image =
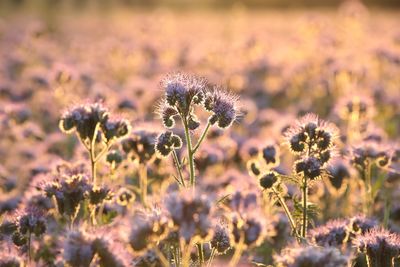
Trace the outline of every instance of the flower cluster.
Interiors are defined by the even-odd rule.
[[[29,241],[32,234],[38,237],[42,236],[46,231],[46,220],[44,211],[32,206],[28,206],[17,216],[14,223],[13,228],[12,240],[15,245],[19,247],[26,246],[30,246]]]
[[[211,212],[211,204],[209,199],[204,195],[193,196],[191,192],[187,191],[182,191],[184,192],[171,194],[167,199],[165,205],[172,219],[174,226],[177,227],[179,235],[186,243],[195,238],[205,239],[209,237],[212,231]]]
[[[53,182],[48,183],[43,186],[43,191],[46,197],[55,199],[57,205],[56,207],[60,215],[65,215],[72,220],[75,219],[80,208],[84,201],[88,200],[90,205],[96,206],[107,200],[111,199],[112,195],[111,190],[105,186],[100,186],[94,185],[90,182],[88,180],[87,176],[83,173],[70,174],[60,173]]]
[[[328,267],[347,267],[349,263],[349,258],[346,256],[341,254],[339,250],[335,248],[331,247],[325,247],[303,246],[292,246],[284,249],[281,254],[274,257],[278,267],[300,267],[304,266],[311,267],[319,267],[323,266]]]
[[[208,111],[212,113],[212,115],[209,119],[209,123],[212,125],[217,124],[220,128],[224,129],[230,127],[234,121],[235,121],[239,114],[237,105],[238,97],[223,90],[219,88],[214,88],[213,92],[207,92],[205,97],[204,104],[204,108]]]
[[[173,150],[178,149],[182,147],[182,142],[181,138],[177,135],[173,134],[170,130],[160,134],[157,138],[157,140],[155,146],[156,151],[162,156],[167,157]]]
[[[109,143],[114,140],[126,136],[129,132],[130,126],[128,122],[122,119],[118,120],[114,120],[110,118],[109,111],[99,103],[93,103],[95,104],[90,104],[78,106],[64,113],[60,121],[60,129],[67,133],[71,133],[75,131],[83,142],[96,140],[97,142],[99,138],[104,138],[106,143]]]
[[[393,266],[392,260],[400,255],[400,238],[399,234],[391,233],[385,229],[375,228],[363,234],[359,235],[355,238],[353,242],[360,252],[367,255],[370,267],[388,267]]]
[[[338,133],[337,128],[333,125],[323,121],[313,114],[308,114],[297,121],[296,125],[287,130],[285,134],[287,142],[291,151],[296,155],[300,155],[300,159],[295,164],[295,172],[299,175],[301,175],[313,180],[323,176],[324,169],[333,156],[334,150],[333,150]]]

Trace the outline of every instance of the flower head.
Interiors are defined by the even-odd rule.
[[[185,191],[180,193],[175,193],[169,196],[166,201],[166,207],[173,221],[174,226],[178,227],[178,231],[180,236],[185,242],[189,242],[191,238],[196,237],[204,239],[210,235],[212,229],[211,218],[211,201],[204,195],[198,195],[194,196],[190,191]]]
[[[156,151],[162,156],[167,157],[173,150],[178,149],[182,147],[182,142],[181,138],[177,135],[173,134],[170,130],[160,134],[157,138],[155,146]]]
[[[217,225],[214,230],[214,233],[212,238],[210,242],[211,248],[215,249],[216,250],[218,254],[225,254],[227,250],[229,250],[231,246],[231,243],[228,228],[223,226]]]
[[[274,259],[277,264],[277,267],[301,267],[305,266],[310,267],[347,267],[349,260],[347,256],[341,254],[339,250],[333,247],[326,247],[304,246],[295,246],[286,248],[282,251],[280,255],[276,255]]]
[[[311,239],[317,244],[321,246],[339,246],[343,244],[347,241],[348,235],[348,220],[332,220],[325,224],[313,229],[310,233]]]
[[[179,73],[167,75],[162,81],[161,84],[165,92],[165,101],[168,106],[174,109],[184,117],[187,117],[191,111],[194,105],[198,105],[203,103],[204,99],[204,92],[207,87],[207,82],[205,79],[196,77],[196,76],[185,74]],[[170,120],[174,117],[172,109],[167,110],[167,114],[171,114],[171,116],[167,116],[163,117],[163,121],[172,127],[173,121]]]
[[[226,128],[230,127],[237,118],[239,114],[238,107],[238,97],[226,91],[221,89],[222,88],[215,87],[213,91],[207,93],[205,98],[204,105],[206,110],[213,113],[209,120],[210,124],[217,124],[221,128]]]
[[[357,236],[353,241],[354,245],[358,248],[359,252],[366,254],[370,262],[374,264],[371,266],[392,266],[391,263],[394,258],[399,256],[400,252],[400,235],[393,233],[381,228],[375,228],[363,234]]]

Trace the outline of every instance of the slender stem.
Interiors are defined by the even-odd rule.
[[[139,164],[139,171],[140,189],[140,194],[142,203],[144,207],[147,207],[147,187],[148,183],[147,178],[147,168],[146,164]]]
[[[289,209],[284,200],[277,190],[276,189],[272,187],[272,192],[274,193],[282,207],[283,208],[286,215],[292,228],[293,234],[294,232],[297,237],[298,235],[295,222],[291,214]]]
[[[216,249],[214,248],[212,248],[211,254],[207,264],[207,267],[211,267],[213,265],[211,265],[214,259],[216,253]]]
[[[364,173],[365,177],[366,199],[366,211],[368,215],[372,215],[373,213],[373,206],[374,198],[372,189],[371,172],[371,165],[368,161]]]
[[[161,262],[162,266],[166,267],[170,266],[169,262],[164,255],[160,249],[156,246],[155,246],[154,250],[158,257]]]
[[[183,249],[182,262],[182,266],[185,267],[189,267],[190,265],[190,259],[191,249],[194,242],[193,241],[193,237],[186,246],[185,241],[181,242],[182,244]]]
[[[236,247],[235,246],[235,251],[233,256],[230,262],[229,261],[229,266],[232,267],[238,266],[238,263],[243,252],[244,248],[244,233],[242,232],[238,243]]]
[[[30,265],[31,257],[31,234],[29,230],[28,232],[28,265],[27,263],[28,267]]]
[[[302,226],[302,230],[301,234],[303,238],[306,238],[307,230],[308,219],[307,218],[307,202],[308,192],[307,177],[308,176],[304,175],[304,182],[302,186],[302,199],[303,207]]]
[[[208,120],[208,122],[201,135],[197,143],[193,149],[192,152],[194,155],[198,149],[205,138],[211,125],[211,124]]]
[[[171,246],[170,248],[172,255],[174,263],[174,266],[178,267],[179,266],[179,262],[178,257],[179,257],[178,252],[175,246]]]
[[[181,169],[181,164],[178,157],[176,153],[176,150],[173,150],[172,152],[175,164],[178,174],[178,175],[183,187],[185,187],[185,183],[183,177]]]
[[[110,150],[111,144],[105,143],[105,145],[103,149],[95,158],[95,160],[96,162],[102,158],[107,151],[108,153],[109,148]]]
[[[190,177],[190,185],[193,189],[193,194],[195,191],[195,176],[194,159],[194,155],[192,151],[192,145],[191,138],[189,130],[188,123],[186,118],[184,118],[183,121],[184,128],[185,132],[185,136],[187,145],[187,149],[189,165]]]
[[[90,152],[91,169],[92,173],[92,181],[95,186],[96,184],[96,162],[95,147],[96,139],[98,131],[98,129],[100,125],[101,124],[97,123],[90,143],[89,150],[90,148],[89,154]]]
[[[196,246],[197,246],[199,261],[199,265],[201,266],[203,265],[205,260],[204,261],[204,256],[203,245],[201,243],[197,243]]]

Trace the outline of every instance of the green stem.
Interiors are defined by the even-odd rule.
[[[211,267],[212,265],[212,263],[214,259],[216,253],[216,249],[214,248],[212,248],[211,254],[207,264],[207,267]]]
[[[303,238],[306,238],[307,230],[307,226],[308,222],[307,217],[307,204],[308,190],[307,177],[305,174],[304,178],[304,182],[302,188],[302,201],[303,205],[302,228],[302,232],[301,233]]]
[[[203,245],[200,243],[198,243],[196,244],[198,253],[199,261],[199,266],[202,266],[204,263],[204,256]]]
[[[32,233],[28,232],[28,265],[27,263],[28,267],[30,265],[31,257],[31,234]]]
[[[210,121],[209,120],[201,135],[197,143],[193,149],[192,153],[195,154],[198,149],[205,138],[211,125]]]
[[[97,123],[91,140],[89,148],[90,148],[90,152],[89,150],[90,155],[91,167],[92,177],[92,181],[95,186],[96,184],[96,163],[95,146],[98,129],[100,125],[101,124]]]
[[[184,118],[183,122],[185,133],[186,142],[187,146],[188,159],[189,163],[190,179],[190,185],[193,189],[193,194],[195,191],[195,174],[194,161],[191,138],[188,125],[187,120],[188,119]]]
[[[295,222],[291,214],[289,209],[281,195],[279,193],[275,188],[272,188],[272,192],[274,193],[282,207],[288,219],[292,229],[293,233],[298,237],[298,235]]]
[[[178,157],[176,153],[176,150],[173,150],[172,152],[175,164],[178,174],[180,180],[183,187],[185,187],[185,183],[183,177],[181,169],[181,164]]]

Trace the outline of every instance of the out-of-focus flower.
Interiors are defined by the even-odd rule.
[[[197,194],[194,197],[191,191],[184,191],[180,193],[174,193],[167,197],[165,205],[172,219],[174,224],[177,228],[180,236],[187,244],[191,239],[196,237],[202,239],[208,238],[212,232],[211,213],[211,202],[204,194]]]
[[[282,250],[282,252],[274,257],[276,263],[278,267],[300,267],[304,266],[311,267],[347,267],[349,263],[349,258],[346,256],[341,254],[339,250],[335,248],[331,247],[300,246],[295,245],[295,246],[286,248]]]
[[[400,252],[400,237],[398,234],[392,233],[384,229],[375,228],[361,235],[358,235],[353,241],[354,245],[358,248],[359,252],[366,254],[370,267],[374,267],[393,266],[393,259],[399,256]]]

